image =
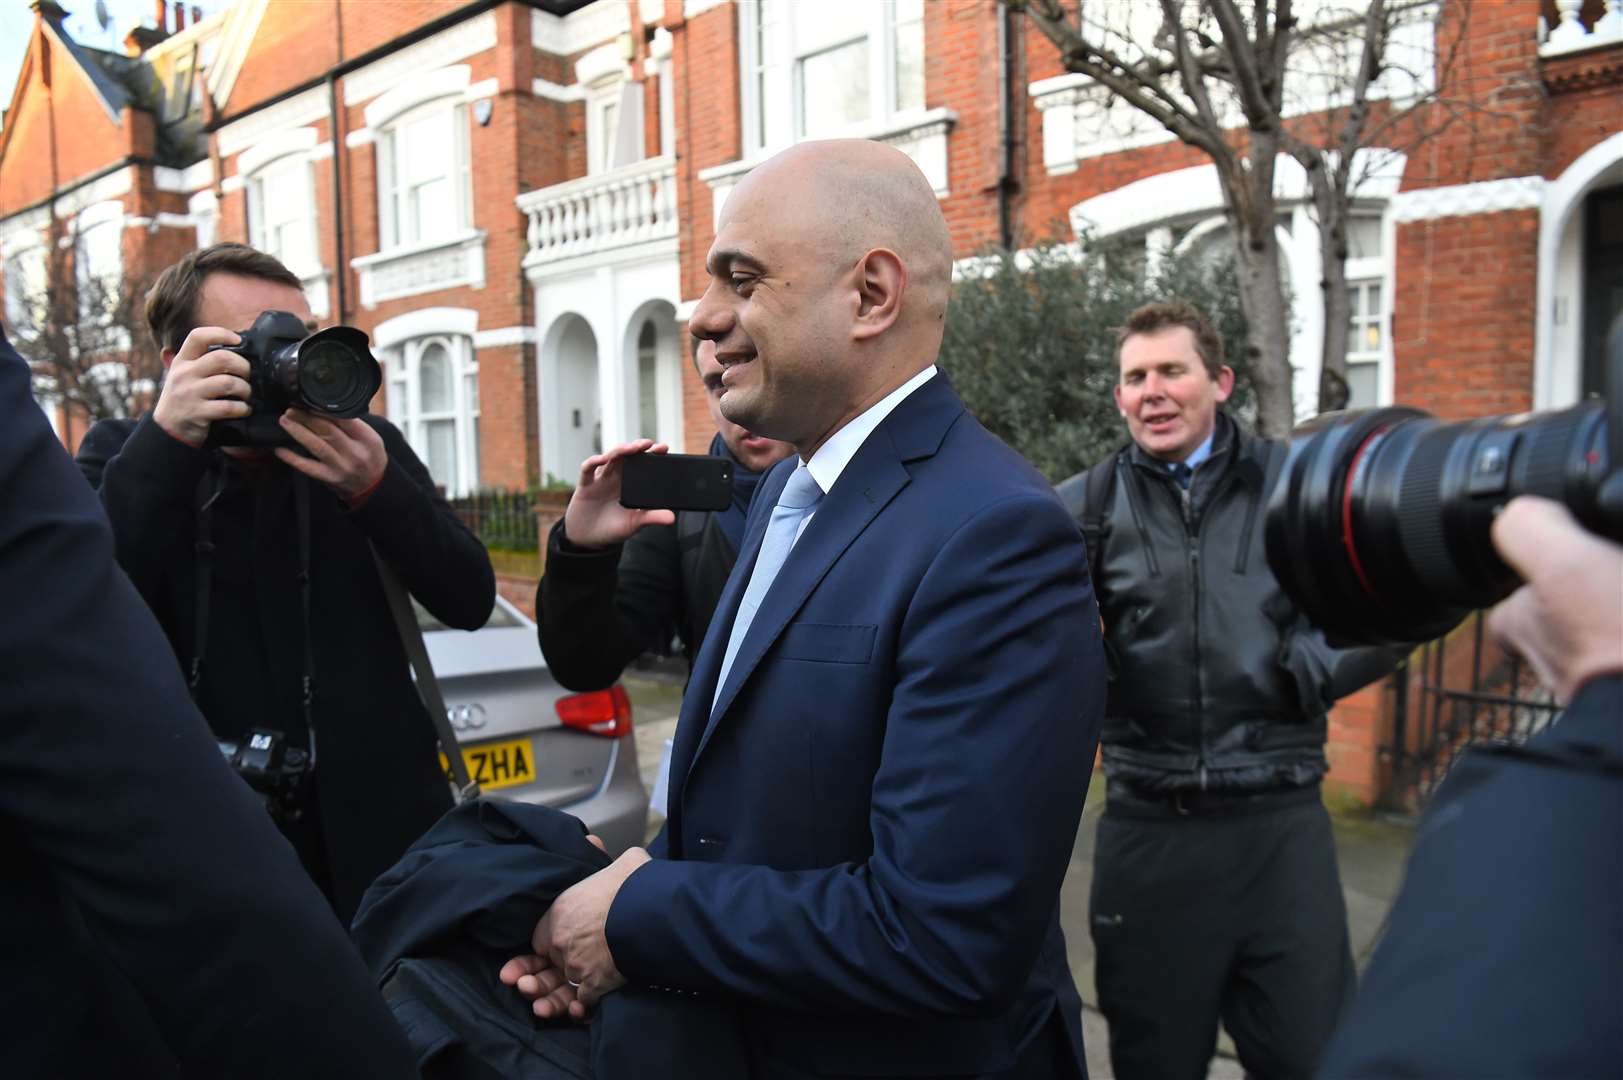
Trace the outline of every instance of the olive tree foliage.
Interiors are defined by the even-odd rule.
[[[968,263],[953,286],[939,362],[970,410],[986,427],[1027,458],[1053,483],[1072,475],[1127,443],[1126,427],[1113,400],[1118,371],[1115,330],[1138,305],[1155,300],[1184,299],[1198,306],[1218,329],[1238,381],[1229,408],[1244,424],[1255,417],[1255,398],[1245,359],[1246,323],[1233,283],[1232,256],[1173,257],[1147,267],[1142,246],[1121,243],[1081,246],[1050,241],[1022,252],[994,251]]]
[[[1320,238],[1324,323],[1318,403],[1321,411],[1342,408],[1348,400],[1345,363],[1351,317],[1345,270],[1350,215],[1366,179],[1389,164],[1392,151],[1406,153],[1476,107],[1472,101],[1446,96],[1471,0],[1449,0],[1450,32],[1444,42],[1437,0],[1003,0],[1010,10],[1024,13],[1058,50],[1067,71],[1089,77],[1075,103],[1079,138],[1146,143],[1160,130],[1203,152],[1215,166],[1235,252],[1237,289],[1250,326],[1248,349],[1258,404],[1258,430],[1268,436],[1284,435],[1293,423],[1289,323],[1277,230],[1281,189],[1297,183],[1284,166],[1297,166]]]
[[[150,400],[163,373],[161,360],[147,337],[143,316],[144,300],[150,282],[127,273],[117,255],[92,261],[79,237],[73,234],[67,243],[51,243],[34,250],[31,262],[6,267],[6,308],[9,338],[31,369],[34,395],[43,404],[63,404],[91,420],[129,416]]]

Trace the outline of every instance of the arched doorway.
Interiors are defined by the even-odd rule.
[[[622,353],[624,364],[624,417],[626,438],[646,437],[667,443],[678,453],[683,449],[682,396],[682,368],[687,356],[678,332],[674,306],[665,300],[653,300],[638,306],[627,323]]]
[[[544,441],[544,469],[550,479],[571,483],[575,482],[581,461],[602,449],[602,439],[597,342],[589,324],[579,315],[565,315],[555,326],[550,350],[554,375],[550,405],[543,406]]]
[[[1540,214],[1534,408],[1558,408],[1575,403],[1584,393],[1604,389],[1602,352],[1605,326],[1623,306],[1623,253],[1616,241],[1618,223],[1623,214],[1623,138],[1623,131],[1609,136],[1585,152],[1544,188]]]

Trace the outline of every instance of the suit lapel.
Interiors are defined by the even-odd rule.
[[[724,633],[706,633],[704,695],[685,697],[682,722],[690,731],[702,731],[683,771],[689,772],[755,668],[820,581],[856,538],[911,480],[905,462],[934,454],[952,423],[965,411],[944,377],[937,376],[909,396],[869,435],[828,493],[790,553],[754,619],[730,670],[728,681],[710,709],[716,678],[736,611],[760,546],[769,517],[792,469],[773,476],[756,497],[771,498],[755,518],[745,544],[750,566],[741,574],[736,567],[711,626]]]

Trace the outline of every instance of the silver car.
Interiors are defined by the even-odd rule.
[[[645,840],[648,799],[639,774],[630,702],[622,686],[585,694],[570,694],[551,677],[540,651],[535,623],[499,595],[491,617],[481,629],[470,633],[447,628],[414,603],[432,664],[469,770],[484,794],[554,807],[579,817],[616,854]]]

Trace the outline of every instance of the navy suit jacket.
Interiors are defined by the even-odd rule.
[[[415,1061],[342,928],[249,788],[226,768],[157,623],[114,560],[112,533],[99,504],[30,397],[28,368],[0,335],[0,868],[0,1072],[13,1077],[205,1077],[415,1077]]]
[[[1082,1075],[1080,1009],[1058,925],[1058,901],[1094,757],[1105,687],[1098,619],[1079,531],[1041,476],[973,419],[942,376],[913,392],[869,435],[807,525],[755,617],[722,695],[711,711],[721,659],[772,510],[796,462],[780,463],[755,498],[741,554],[694,665],[675,739],[666,832],[653,860],[630,876],[611,907],[606,934],[617,965],[633,981],[738,998],[767,1068],[867,1075],[977,1075],[1007,1070],[1053,1018],[1063,1023],[1070,1045],[1056,1075]]]

